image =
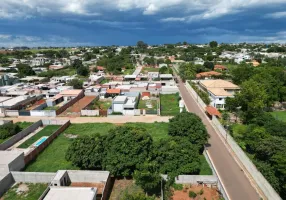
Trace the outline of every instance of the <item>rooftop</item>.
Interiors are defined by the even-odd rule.
[[[120,94],[120,89],[107,89],[107,93],[110,94]]]
[[[127,96],[118,96],[114,98],[113,101],[116,102],[125,102],[127,98]]]
[[[23,152],[13,151],[0,151],[0,165],[8,165],[10,163],[22,154],[23,154]]]
[[[211,88],[215,88],[232,89],[239,89],[239,86],[236,85],[228,81],[223,80],[219,79],[217,80],[203,80],[199,81],[202,86],[208,89]]]
[[[63,96],[77,96],[83,91],[80,89],[76,89],[72,90],[64,90],[61,92],[59,93]]]
[[[95,199],[95,197],[97,193],[97,189],[95,188],[74,187],[50,187],[50,189],[49,191],[44,198],[44,200],[91,200]]]
[[[7,107],[15,105],[18,103],[20,103],[20,102],[25,100],[29,98],[29,96],[17,96],[17,97],[10,99],[1,103],[1,106]]]
[[[13,97],[0,97],[0,103],[10,99]]]
[[[214,71],[211,71],[207,72],[203,72],[196,74],[196,78],[206,77],[213,76],[217,76],[221,75],[221,73]]]
[[[234,96],[222,88],[208,88],[208,91],[215,95],[216,96]]]

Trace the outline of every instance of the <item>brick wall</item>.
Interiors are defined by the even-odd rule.
[[[31,161],[35,159],[51,142],[61,133],[66,129],[67,129],[70,124],[70,121],[68,121],[64,124],[58,129],[46,140],[39,146],[37,147],[31,152],[27,155],[25,157],[25,163],[26,165]]]

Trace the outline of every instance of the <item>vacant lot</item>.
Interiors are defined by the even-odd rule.
[[[26,183],[18,183],[7,191],[1,199],[2,200],[38,200],[39,198],[45,190],[47,188],[48,184],[36,183],[38,184]]]
[[[179,105],[179,95],[177,94],[163,94],[165,95],[160,95],[160,99],[161,113],[162,116],[173,116],[179,113],[180,112]]]
[[[153,110],[154,114],[157,114],[157,100],[144,100],[140,99],[138,106],[138,109],[145,109],[146,111],[150,111],[152,112]]]
[[[217,200],[221,199],[219,193],[216,188],[212,188],[204,187],[201,185],[179,185],[181,184],[177,185],[177,190],[173,189],[173,195],[172,199],[175,200],[197,200],[201,199],[208,200]],[[193,192],[193,193],[195,197],[193,198],[189,197],[189,192]],[[181,187],[178,187],[179,186]]]
[[[19,148],[27,148],[42,137],[45,136],[49,136],[57,130],[60,126],[58,125],[47,125],[47,126],[43,128],[43,129],[27,140],[18,147]]]
[[[286,122],[286,111],[274,111],[276,112],[271,112],[271,115],[277,119],[282,121]]]
[[[159,72],[159,68],[143,68],[143,70],[142,71],[146,73],[151,72]]]
[[[108,123],[87,123],[85,124],[72,124],[51,143],[36,159],[35,161],[31,163],[26,167],[25,171],[38,172],[55,172],[60,169],[65,169],[74,170],[78,169],[65,159],[65,155],[69,146],[73,140],[73,136],[88,135],[99,133],[99,134],[104,135],[108,133],[110,129],[116,128],[116,125]],[[154,141],[159,141],[160,139],[164,139],[170,137],[168,134],[168,123],[128,123],[124,126],[128,126],[140,128],[145,128],[152,137]],[[202,154],[201,158],[201,168],[200,175],[211,175],[212,173],[210,168],[208,164],[203,155]]]

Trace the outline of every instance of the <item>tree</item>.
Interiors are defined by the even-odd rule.
[[[210,70],[214,70],[214,66],[213,62],[212,62],[206,61],[208,62],[204,62],[204,67]]]
[[[73,86],[74,89],[82,89],[83,87],[83,82],[81,80],[77,79],[71,79],[73,80],[69,81],[68,85],[71,86]]]
[[[17,124],[9,123],[7,123],[0,126],[0,139],[5,139],[18,133],[18,131],[19,133],[21,129],[20,128]]]
[[[188,80],[194,79],[197,72],[196,73],[196,68],[194,64],[190,63],[185,63],[187,64],[183,64],[179,67],[179,71],[180,77],[181,77],[183,81]]]
[[[110,131],[106,138],[104,146],[105,146],[105,153],[103,161],[104,169],[110,171],[112,175],[119,176],[129,176],[142,164],[147,160],[150,155],[150,151],[153,143],[152,138],[146,131],[145,129],[126,126],[118,127]]]
[[[138,41],[137,43],[137,47],[142,49],[146,49],[148,46],[148,44],[147,44],[142,41]]]
[[[168,72],[168,67],[164,66],[160,68],[159,71],[160,74],[164,74]]]
[[[137,185],[141,186],[143,190],[147,193],[152,190],[157,189],[160,185],[161,177],[158,171],[159,167],[156,162],[149,162],[151,163],[145,162],[144,164],[140,165],[138,170],[135,171],[133,177],[135,180]]]
[[[235,68],[231,70],[232,79],[235,84],[239,84],[239,85],[245,81],[249,80],[250,78],[254,73],[254,68],[251,66],[247,64],[243,63],[244,64],[241,64]]]
[[[81,136],[73,140],[72,144],[69,147],[66,154],[66,158],[67,160],[72,162],[73,165],[78,167],[82,169],[102,169],[102,158],[104,149],[103,146],[103,141],[102,137],[98,134],[94,135],[87,135]]]
[[[78,59],[74,60],[71,66],[76,69],[77,69],[83,66],[82,61]]]
[[[193,113],[186,112],[182,112],[169,120],[169,127],[168,134],[172,136],[187,137],[190,142],[194,144],[196,144],[201,148],[203,148],[203,146],[207,141],[209,137],[209,136],[205,127],[201,120],[198,116]]]
[[[18,70],[18,74],[20,78],[23,77],[28,76],[35,75],[35,73],[33,69],[28,65],[24,64],[17,64],[16,66]]]
[[[89,74],[89,68],[84,66],[80,66],[82,67],[77,68],[77,74],[83,76],[88,76]]]
[[[153,157],[160,167],[160,173],[166,174],[166,173],[172,177],[182,174],[199,174],[200,169],[200,165],[199,146],[193,144],[185,137],[173,137],[168,139],[162,140],[156,143],[154,149]]]
[[[235,94],[235,98],[237,98],[237,101],[241,107],[241,109],[244,113],[244,121],[248,121],[261,114],[266,106],[268,100],[268,96],[264,87],[259,83],[251,79],[251,80],[246,81],[242,84],[240,93]]]
[[[211,41],[209,44],[210,47],[213,48],[217,47],[218,45],[219,44],[215,41]]]

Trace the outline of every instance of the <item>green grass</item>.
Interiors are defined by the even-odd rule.
[[[146,102],[149,100],[141,100],[141,98],[138,105],[138,109],[154,110],[158,109],[157,108],[157,100],[151,100],[152,108],[148,108],[146,105]]]
[[[60,126],[58,125],[47,125],[47,126],[43,128],[43,129],[27,140],[18,147],[19,148],[27,148],[42,137],[45,136],[49,136],[57,130]]]
[[[20,127],[21,131],[25,129],[33,124],[33,122],[16,122],[18,123],[14,123],[16,124]],[[14,136],[10,136],[10,137],[4,139],[0,139],[0,144],[1,144],[6,141],[10,139],[10,138]]]
[[[271,112],[271,115],[275,118],[282,121],[286,122],[286,111],[273,111],[275,112]]]
[[[42,110],[56,110],[60,107],[56,106],[52,106],[48,107],[46,107]]]
[[[103,79],[100,83],[100,84],[104,84],[110,82],[110,80],[108,79]]]
[[[178,99],[178,94],[163,94],[165,95],[160,95],[161,113],[162,116],[172,116],[177,115],[180,111]]]
[[[135,69],[127,69],[124,71],[124,75],[132,75]]]
[[[7,191],[1,199],[6,200],[37,200],[47,188],[48,184],[39,183],[35,184],[31,183],[23,183],[28,186],[29,190],[27,192],[17,193],[17,190],[20,184],[21,183],[18,183]]]
[[[203,156],[205,155],[200,155],[200,163],[201,161],[200,171],[199,175],[212,175],[212,171],[205,157]]]
[[[143,68],[143,70],[142,71],[147,73],[150,72],[159,72],[159,68]]]
[[[96,101],[94,104],[95,109],[101,109],[106,110],[111,107],[112,103],[111,101]]]

